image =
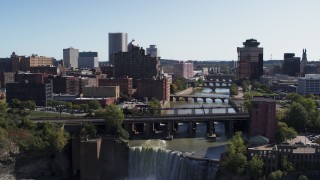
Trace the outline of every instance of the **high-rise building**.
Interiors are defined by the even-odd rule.
[[[79,52],[78,67],[79,68],[87,68],[92,69],[96,67],[99,67],[99,63],[98,54],[97,52]]]
[[[147,47],[146,50],[147,54],[148,54],[152,57],[160,57],[159,49],[155,46],[157,45],[150,45],[148,49]]]
[[[111,56],[115,53],[122,52],[126,52],[128,51],[127,46],[127,33],[109,33],[109,60],[111,64],[114,64],[114,62],[112,62],[112,60]]]
[[[194,68],[193,63],[189,63],[181,61],[181,62],[174,64],[174,71],[173,69],[174,74],[174,78],[176,79],[183,78],[188,79],[194,76]]]
[[[285,74],[291,76],[299,76],[300,74],[300,57],[295,57],[295,54],[293,53],[284,53],[284,59],[282,67],[284,75]]]
[[[237,48],[238,56],[238,75],[239,79],[259,80],[259,77],[263,75],[263,48],[257,46],[261,45],[259,44],[261,43],[254,39],[249,39],[245,41],[247,42],[243,42],[244,47],[239,47]]]
[[[112,55],[112,59],[114,63],[114,72],[115,78],[133,78],[133,86],[136,87],[136,83],[135,83],[137,79],[153,78],[157,78],[159,75],[160,68],[159,67],[159,58],[155,57],[151,57],[150,55],[145,55],[145,50],[137,45],[134,40],[128,44],[128,52],[121,52],[115,53]]]
[[[78,68],[79,49],[77,49],[70,47],[71,48],[63,49],[63,57],[64,65],[67,67]]]

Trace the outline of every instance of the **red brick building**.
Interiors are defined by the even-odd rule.
[[[252,105],[250,115],[250,126],[249,130],[250,136],[254,136],[259,135],[264,136],[268,138],[270,142],[274,142],[277,124],[276,119],[276,102],[275,100],[271,98],[261,97],[253,97],[252,101]]]
[[[137,90],[136,97],[140,99],[142,99],[146,97],[151,100],[153,98],[155,98],[159,100],[164,104],[164,103],[169,101],[170,99],[170,85],[167,79],[163,78],[165,79],[158,80],[148,79],[141,80],[137,80]]]
[[[117,79],[98,79],[98,86],[120,86],[120,92],[128,96],[131,96],[132,94],[132,82],[133,82],[132,78],[119,78]]]

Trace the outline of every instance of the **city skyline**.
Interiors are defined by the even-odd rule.
[[[214,2],[207,0],[201,3],[188,0],[150,2],[145,0],[137,1],[126,1],[116,2],[96,1],[92,2],[71,0],[66,2],[61,0],[46,2],[38,0],[23,1],[13,0],[5,0],[0,2],[0,24],[2,28],[0,36],[0,57],[9,57],[13,51],[20,55],[28,55],[35,54],[62,59],[63,55],[63,49],[73,47],[81,52],[86,51],[98,52],[100,61],[108,61],[108,33],[119,32],[128,33],[128,43],[134,38],[138,44],[145,49],[154,43],[161,52],[161,59],[190,60],[237,60],[237,47],[243,47],[242,43],[247,39],[255,38],[259,41],[264,49],[264,60],[282,60],[284,53],[295,53],[297,57],[302,57],[302,50],[307,49],[308,60],[320,60],[320,53],[317,44],[320,39],[317,35],[320,31],[320,27],[316,21],[320,15],[320,2],[311,0],[306,3],[296,0],[284,0],[280,2],[273,0],[265,2],[259,2],[248,0],[240,1]]]

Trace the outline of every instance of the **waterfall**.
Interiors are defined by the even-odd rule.
[[[214,179],[216,173],[218,169],[218,162],[206,159],[200,159],[186,156],[181,152],[164,149],[165,141],[159,141],[157,145],[160,145],[160,147],[153,144],[147,141],[146,146],[138,147],[131,147],[129,155],[129,180],[151,179],[162,180],[193,180]]]

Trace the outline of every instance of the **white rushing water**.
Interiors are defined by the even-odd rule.
[[[197,180],[214,179],[216,173],[218,169],[218,162],[205,159],[199,159],[187,157],[180,152],[165,149],[166,145],[166,142],[161,140],[155,141],[148,140],[143,146],[137,147],[131,147],[129,155],[129,180],[151,179],[160,180]]]

